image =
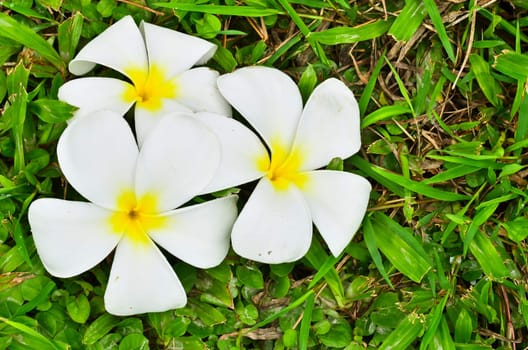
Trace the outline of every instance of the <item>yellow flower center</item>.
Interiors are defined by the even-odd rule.
[[[155,64],[151,65],[149,70],[132,67],[124,70],[128,76],[132,80],[133,86],[129,86],[125,91],[123,95],[123,99],[128,102],[136,102],[138,106],[145,108],[151,111],[155,111],[161,109],[162,105],[162,99],[167,98],[175,98],[177,93],[177,86],[175,80],[176,79],[168,80],[163,70]]]
[[[276,143],[272,143],[272,151],[271,162],[267,155],[257,160],[257,166],[259,170],[266,172],[266,176],[272,183],[277,190],[286,190],[290,184],[294,184],[301,189],[306,183],[308,177],[303,173],[299,170],[302,164],[303,157],[299,150],[294,150],[288,154],[286,148]]]
[[[155,195],[147,194],[137,200],[133,191],[123,191],[117,200],[117,211],[110,216],[110,223],[112,231],[119,234],[124,234],[133,241],[139,243],[146,243],[148,240],[148,234],[149,230],[162,228],[166,223],[166,218],[158,214],[157,205],[157,199]]]

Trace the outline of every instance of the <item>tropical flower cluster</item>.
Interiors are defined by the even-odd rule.
[[[199,268],[211,268],[221,263],[232,245],[234,252],[248,259],[271,264],[295,261],[304,256],[310,247],[314,223],[333,255],[341,254],[359,227],[367,207],[371,186],[363,177],[344,171],[320,170],[336,157],[346,158],[357,152],[361,146],[358,105],[352,93],[339,79],[327,79],[316,88],[304,106],[297,86],[286,74],[276,69],[257,66],[242,68],[221,76],[209,68],[192,66],[202,64],[214,55],[216,47],[205,40],[147,23],[138,26],[129,15],[115,23],[85,46],[69,64],[72,74],[83,75],[99,64],[116,70],[126,78],[84,77],[66,82],[59,90],[59,98],[79,108],[58,142],[57,155],[62,172],[71,185],[87,202],[42,198],[31,204],[28,215],[37,251],[47,271],[57,277],[72,277],[89,270],[115,251],[104,298],[107,311],[118,316],[180,308],[186,304],[186,294],[176,274],[158,246],[182,261]],[[194,197],[241,185],[256,180],[255,188],[237,216],[237,195],[229,195],[197,204],[189,204]],[[245,119],[252,129],[231,117],[231,105]],[[134,129],[123,117],[133,106],[134,110]]]

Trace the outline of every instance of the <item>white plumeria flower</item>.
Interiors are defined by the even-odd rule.
[[[218,265],[225,257],[229,248],[229,235],[236,216],[236,196],[229,196],[174,210],[191,199],[210,181],[220,161],[219,143],[217,138],[208,128],[191,116],[169,115],[161,119],[139,151],[129,126],[120,115],[108,111],[100,111],[87,118],[79,118],[70,124],[59,141],[57,153],[61,169],[72,186],[90,202],[80,202],[49,198],[39,199],[30,205],[28,216],[37,251],[45,267],[52,275],[64,278],[77,275],[90,269],[116,249],[104,300],[108,312],[117,315],[125,315],[163,311],[184,306],[186,302],[186,294],[178,278],[156,244],[187,263],[200,268],[208,268]]]
[[[219,93],[216,84],[218,72],[205,67],[191,69],[192,65],[204,63],[211,58],[216,50],[216,46],[208,41],[162,27],[143,22],[138,29],[131,16],[126,16],[108,28],[86,45],[69,64],[69,70],[76,75],[82,75],[92,70],[97,63],[116,70],[130,79],[131,83],[118,79],[103,77],[87,77],[73,80],[66,83],[59,89],[58,98],[79,108],[75,116],[84,115],[100,109],[111,110],[123,115],[135,104],[135,126],[140,146],[147,133],[159,118],[168,112],[181,111],[205,111],[231,116],[231,108]]]
[[[218,83],[220,91],[251,125],[265,142],[266,147],[255,134],[235,120],[203,113],[197,118],[204,121],[219,137],[222,144],[223,159],[218,172],[205,191],[212,191],[261,178],[234,224],[231,238],[234,251],[243,257],[265,263],[280,263],[294,261],[304,256],[311,244],[312,220],[334,256],[338,256],[348,244],[359,227],[367,207],[371,186],[365,178],[351,173],[326,170],[313,170],[325,166],[334,157],[346,158],[357,152],[361,146],[359,113],[357,103],[351,91],[338,79],[329,79],[320,84],[313,92],[303,109],[301,95],[295,83],[285,74],[276,69],[261,67],[246,67],[220,77]]]

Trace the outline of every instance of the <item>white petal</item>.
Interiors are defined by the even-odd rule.
[[[305,173],[308,178],[302,192],[309,206],[315,224],[334,256],[338,256],[348,244],[358,229],[366,212],[371,189],[371,185],[365,178],[351,173],[335,171],[320,170]]]
[[[217,86],[217,80],[219,73],[211,69],[204,67],[187,70],[176,78],[177,86],[178,87],[176,100],[196,112],[210,112],[220,114],[226,116],[231,116],[232,112],[230,106],[220,93]]]
[[[211,180],[220,162],[220,145],[216,136],[202,123],[192,116],[180,114],[173,114],[164,116],[150,132],[142,146],[138,160],[136,176],[136,193],[140,197],[146,194],[155,195],[158,200],[158,210],[161,212],[176,208],[200,193]]]
[[[197,113],[196,118],[202,122],[214,132],[218,138],[221,144],[221,160],[220,165],[212,180],[201,193],[208,193],[243,184],[259,178],[264,174],[263,170],[258,168],[258,160],[268,158],[268,153],[265,147],[257,136],[249,129],[234,119],[209,113]]]
[[[234,225],[232,235],[232,245],[235,252],[245,258],[265,263],[283,263],[297,260],[304,256],[310,247],[312,234],[312,222],[309,210],[305,201],[298,189],[292,185],[286,189],[276,190],[267,178],[263,178],[259,182],[240,214]]]
[[[277,69],[253,66],[239,69],[232,73],[218,77],[218,85],[221,93],[231,104],[234,108],[238,110],[260,134],[270,148],[273,155],[275,148],[281,148],[283,152],[291,147],[302,111],[302,101],[300,93],[294,82],[284,73]]]
[[[150,240],[145,243],[135,243],[123,236],[117,247],[111,270],[107,288],[104,297],[106,310],[112,314],[122,316],[152,312],[160,312],[182,307],[186,304],[186,294],[178,278],[166,259],[156,246]]]
[[[216,45],[202,39],[170,29],[143,22],[141,22],[141,28],[144,35],[150,65],[154,64],[160,66],[166,71],[169,78],[173,77],[177,74],[184,72],[196,64],[204,63],[212,57],[216,50]]]
[[[325,81],[316,88],[308,100],[301,119],[295,141],[295,147],[308,157],[303,161],[302,170],[312,170],[327,165],[331,159],[335,157],[348,158],[359,150],[361,144],[360,133],[360,122],[358,105],[353,94],[347,86],[339,80],[333,78]]]
[[[90,71],[96,64],[100,64],[109,67],[126,75],[125,70],[132,67],[146,70],[148,66],[147,54],[143,38],[139,30],[131,16],[126,16],[109,27],[86,45],[69,64],[69,70],[76,75],[81,75]]]
[[[191,113],[192,111],[177,101],[169,99],[162,99],[162,106],[160,110],[152,111],[137,105],[135,107],[135,127],[138,143],[141,147],[149,132],[163,116],[174,112],[183,113]]]
[[[92,268],[105,258],[115,247],[121,236],[111,232],[108,221],[112,212],[90,203],[68,201],[57,199],[45,198],[37,200],[30,205],[28,213],[28,218],[37,251],[47,271],[54,276],[65,278],[75,276]]]
[[[128,83],[114,78],[94,77],[88,77],[71,80],[65,83],[59,88],[58,95],[59,99],[79,108],[76,112],[76,116],[85,115],[103,109],[113,111],[120,115],[124,115],[129,109],[134,102],[128,102],[124,100],[123,95],[126,89],[132,86]]]
[[[138,151],[132,132],[124,118],[110,111],[98,111],[87,117],[77,119],[66,128],[59,140],[57,148],[57,154],[60,166],[69,183],[83,196],[90,201],[103,207],[111,209],[117,208],[116,198],[125,190],[130,190],[134,188],[134,175]]]
[[[168,220],[162,229],[149,230],[149,235],[154,241],[173,255],[191,265],[201,268],[210,268],[219,264],[225,257],[229,249],[230,235],[233,224],[237,214],[236,200],[238,196],[229,196],[169,212],[163,216]]]

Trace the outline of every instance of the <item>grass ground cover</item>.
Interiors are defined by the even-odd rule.
[[[194,1],[130,0],[23,0],[0,1],[0,220],[0,349],[391,349],[525,349],[528,345],[527,253],[528,221],[527,204],[528,99],[525,94],[528,74],[528,2],[521,0],[444,1],[244,0]],[[71,78],[66,65],[83,45],[114,22],[130,13],[138,23],[142,20],[206,38],[220,47],[209,65],[224,74],[242,66],[260,64],[280,68],[296,80],[305,98],[324,78],[337,77],[350,86],[360,104],[363,146],[360,153],[344,161],[335,158],[328,168],[352,171],[368,178],[373,187],[369,209],[360,231],[341,256],[334,258],[316,234],[306,257],[295,263],[276,265],[257,264],[230,254],[220,266],[204,271],[171,259],[189,295],[188,305],[180,310],[129,317],[116,317],[105,313],[102,298],[111,260],[106,260],[91,271],[70,279],[51,278],[45,271],[35,251],[26,216],[27,207],[37,197],[79,198],[63,179],[55,154],[57,141],[74,109],[56,99],[58,87]],[[253,184],[236,189],[246,199]],[[97,68],[98,75],[113,75],[109,69]]]

